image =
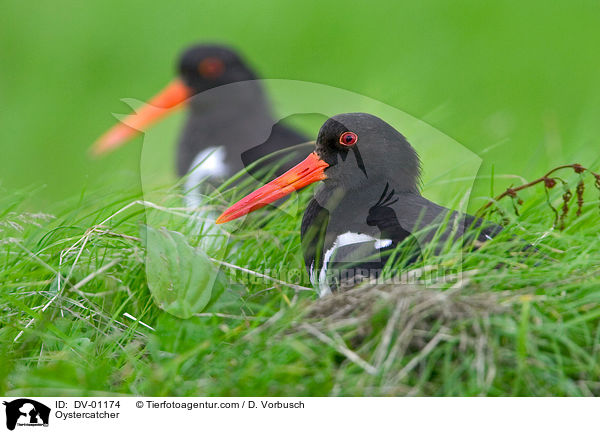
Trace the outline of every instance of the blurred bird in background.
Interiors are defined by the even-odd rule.
[[[202,44],[187,49],[181,56],[178,63],[178,76],[144,106],[104,133],[92,146],[93,155],[101,155],[118,148],[179,108],[187,107],[187,118],[179,136],[175,170],[180,177],[186,175],[185,191],[192,191],[205,180],[216,186],[250,164],[260,161],[252,166],[250,173],[256,177],[270,166],[278,174],[283,173],[307,156],[311,150],[312,145],[296,146],[308,142],[308,138],[299,132],[275,120],[270,103],[260,82],[255,73],[235,51],[222,45]],[[189,206],[198,206],[198,198],[193,194],[186,194],[186,200]]]

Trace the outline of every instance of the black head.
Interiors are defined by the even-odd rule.
[[[416,152],[403,135],[378,117],[364,113],[348,113],[334,116],[327,120],[320,129],[316,143],[316,154],[329,165],[324,172],[327,177],[324,182],[327,187],[341,188],[348,191],[356,190],[367,185],[390,185],[398,192],[417,192],[420,179],[420,162]]]
[[[335,116],[327,120],[321,128],[316,143],[315,152],[311,153],[306,159],[275,179],[248,195],[226,210],[215,222],[219,224],[230,221],[269,204],[291,193],[315,182],[324,181],[315,197],[321,206],[328,208],[332,201],[350,197],[353,201],[364,192],[376,199],[380,196],[387,200],[387,191],[419,193],[418,188],[420,172],[420,164],[416,152],[401,134],[388,124],[375,116],[363,113],[350,113]],[[373,187],[377,190],[374,196]]]
[[[255,75],[236,52],[224,46],[209,44],[201,44],[188,49],[181,55],[178,68],[179,74],[184,83],[190,87],[196,94],[212,88],[231,83],[241,81],[252,80],[257,79]]]

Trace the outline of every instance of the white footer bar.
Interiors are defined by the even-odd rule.
[[[482,432],[531,431],[558,432],[597,429],[600,399],[588,398],[317,398],[310,397],[286,398],[259,397],[229,398],[196,397],[192,398],[116,397],[80,398],[12,397],[0,398],[6,404],[0,408],[0,419],[10,431],[42,433],[56,431],[81,433],[82,429],[87,432],[123,431],[141,432],[158,429],[191,429],[195,431],[290,432],[306,432],[308,428],[330,432],[371,432],[374,428],[386,431],[415,432],[425,431],[448,432]]]

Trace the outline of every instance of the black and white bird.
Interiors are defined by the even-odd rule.
[[[405,263],[416,260],[424,248],[433,247],[433,251],[439,252],[445,242],[459,239],[484,242],[501,232],[501,227],[466,214],[450,210],[426,199],[419,191],[420,163],[417,153],[402,134],[378,117],[363,113],[338,114],[327,120],[320,129],[314,151],[302,162],[284,174],[250,194],[229,208],[217,219],[217,223],[223,223],[245,215],[313,182],[321,181],[303,216],[301,231],[304,260],[312,282],[322,296],[336,290],[343,281],[370,274],[374,270],[381,270],[394,251],[401,250]]]
[[[308,146],[294,146],[309,141],[303,134],[276,121],[272,113],[271,105],[257,76],[241,57],[233,50],[224,46],[203,44],[192,47],[185,51],[178,62],[178,77],[137,112],[128,116],[101,136],[92,146],[92,153],[99,155],[116,149],[177,109],[183,107],[187,108],[187,118],[180,134],[176,160],[176,169],[179,176],[187,175],[185,186],[189,190],[206,178],[218,184],[257,160],[262,160],[262,167],[253,167],[255,174],[267,164],[280,163],[276,172],[282,173],[306,157],[312,149]],[[277,157],[267,157],[276,153]]]

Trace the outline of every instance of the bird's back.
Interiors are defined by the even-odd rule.
[[[396,193],[387,188],[382,192],[363,195],[373,197],[381,197],[378,202],[359,204],[361,193],[356,193],[352,205],[344,205],[344,199],[331,212],[320,205],[317,199],[312,199],[304,214],[301,231],[304,259],[312,283],[319,288],[322,295],[334,290],[348,279],[355,281],[357,276],[375,277],[392,257],[400,269],[420,259],[422,251],[431,247],[439,254],[447,241],[459,240],[463,242],[486,241],[497,235],[502,228],[492,223],[438,205],[415,193]],[[359,211],[363,207],[369,210],[365,215]]]

